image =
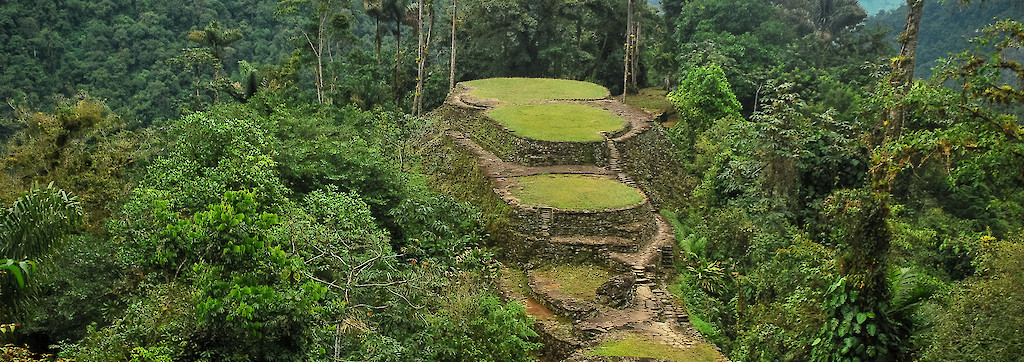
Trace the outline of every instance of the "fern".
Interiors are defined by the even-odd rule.
[[[16,200],[12,207],[0,211],[0,255],[16,260],[31,259],[47,253],[57,241],[80,225],[82,220],[82,209],[77,197],[65,191],[55,188],[51,182],[46,188],[33,187],[27,194]]]

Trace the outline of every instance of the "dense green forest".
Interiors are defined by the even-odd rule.
[[[894,37],[908,22],[906,7],[872,17],[854,0],[663,0],[657,8],[621,0],[363,0],[135,0],[4,1],[0,11],[0,257],[0,343],[4,360],[60,358],[86,361],[411,360],[529,360],[538,358],[541,342],[523,305],[502,300],[498,285],[503,263],[504,216],[438,186],[445,182],[426,169],[419,146],[434,135],[440,116],[429,112],[443,103],[454,82],[493,77],[549,77],[591,81],[618,95],[634,89],[623,81],[627,18],[640,29],[635,86],[668,94],[654,101],[673,120],[663,124],[680,167],[672,170],[681,195],[660,205],[675,227],[679,263],[671,291],[684,301],[694,326],[733,360],[900,360],[1015,361],[1024,350],[1024,144],[1024,69],[1021,65],[1024,7],[1018,0],[992,0],[969,5],[925,3],[919,32]],[[905,41],[916,40],[916,53],[905,54]]]

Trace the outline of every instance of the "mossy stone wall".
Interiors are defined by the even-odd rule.
[[[637,135],[616,141],[616,146],[620,153],[620,163],[623,171],[630,175],[647,196],[651,203],[656,209],[667,208],[671,209],[683,207],[685,201],[694,185],[693,180],[688,180],[684,177],[683,168],[678,156],[674,153],[671,142],[661,125],[652,124]]]
[[[579,142],[562,142],[538,140],[522,137],[480,112],[477,117],[472,117],[465,126],[471,138],[478,144],[507,162],[531,166],[574,165],[591,165],[604,166],[608,164],[609,152],[603,141]]]

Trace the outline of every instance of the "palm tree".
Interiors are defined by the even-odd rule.
[[[382,0],[363,0],[363,6],[366,14],[375,20],[375,55],[379,60],[381,49],[381,45],[382,39],[380,21],[383,16],[384,5]]]
[[[819,0],[816,16],[814,22],[818,35],[824,39],[829,40],[846,28],[854,26],[860,23],[866,19],[867,15],[865,11],[856,0]]]
[[[200,30],[192,30],[187,36],[188,40],[199,45],[204,48],[207,48],[209,52],[218,62],[222,62],[230,45],[242,39],[243,35],[239,29],[222,29],[218,21],[213,21]]]
[[[383,13],[387,19],[395,23],[394,33],[396,41],[396,52],[394,68],[393,93],[394,99],[397,105],[399,102],[402,86],[402,80],[400,67],[402,55],[402,33],[401,31],[402,25],[413,25],[407,23],[409,19],[407,19],[409,4],[408,0],[384,0]]]

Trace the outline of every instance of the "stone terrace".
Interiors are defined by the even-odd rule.
[[[546,102],[575,102],[600,107],[628,120],[628,125],[621,131],[603,135],[606,140],[595,142],[556,142],[531,140],[517,135],[486,116],[486,110],[499,105],[496,100],[481,100],[467,96],[467,87],[461,86],[449,96],[447,103],[469,112],[470,116],[444,135],[475,155],[478,163],[492,182],[494,192],[517,210],[516,240],[509,241],[526,244],[521,250],[532,251],[518,260],[526,271],[526,285],[504,285],[503,293],[507,299],[518,300],[543,314],[554,313],[562,321],[538,316],[537,329],[546,345],[542,358],[549,360],[603,360],[586,354],[600,343],[630,335],[683,350],[708,342],[690,325],[687,313],[666,289],[665,277],[671,273],[674,263],[674,234],[669,222],[657,212],[648,192],[624,170],[620,145],[636,148],[635,139],[656,137],[655,128],[646,113],[611,99],[541,101]],[[510,192],[517,177],[550,173],[593,175],[613,179],[643,191],[644,200],[635,205],[614,209],[574,211],[524,205]],[[550,263],[584,263],[602,266],[615,275],[597,290],[597,300],[582,300],[563,291],[560,283],[531,270]],[[720,354],[716,360],[727,360]]]

